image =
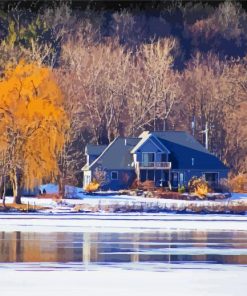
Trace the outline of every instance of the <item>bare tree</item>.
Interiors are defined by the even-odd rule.
[[[162,129],[166,128],[166,123],[168,118],[176,104],[179,102],[179,97],[178,93],[179,89],[172,69],[173,58],[171,52],[174,46],[174,40],[164,39],[157,42],[141,46],[140,50],[136,53],[136,57],[130,76],[128,98],[129,108],[128,106],[130,120],[129,133],[134,135],[138,134],[141,130],[148,128],[157,129],[156,124],[160,119],[163,123]]]
[[[241,141],[238,136],[244,122],[239,120],[236,116],[239,105],[246,101],[246,93],[240,90],[241,82],[244,78],[244,66],[235,62],[220,61],[217,56],[210,54],[206,56],[197,54],[192,61],[188,64],[183,76],[183,82],[181,83],[183,96],[183,110],[188,114],[187,118],[188,130],[193,116],[196,120],[196,127],[195,136],[202,142],[204,142],[201,131],[204,130],[207,122],[209,129],[209,147],[210,151],[216,154],[231,167],[239,167],[239,165],[233,164],[231,155],[237,155],[234,147],[239,147]],[[238,139],[239,144],[237,145],[235,140]],[[237,160],[237,156],[233,159]],[[242,155],[240,158],[243,159]]]

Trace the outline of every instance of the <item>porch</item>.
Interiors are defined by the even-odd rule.
[[[153,181],[156,187],[169,187],[171,183],[171,175],[170,170],[158,169],[151,169],[150,167],[145,169],[140,169],[139,178],[140,181],[142,182],[149,181]]]

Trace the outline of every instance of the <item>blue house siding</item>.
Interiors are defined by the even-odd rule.
[[[133,170],[106,170],[106,184],[103,185],[101,189],[104,190],[115,190],[128,189],[132,184],[136,177],[135,171]],[[111,177],[112,172],[117,172],[118,176],[118,179],[116,180],[112,180]]]
[[[95,160],[98,158],[98,155],[88,155],[88,165],[89,165]]]
[[[216,170],[210,169],[212,170],[187,170],[186,173],[186,181],[188,182],[191,178],[195,176],[198,177],[203,177],[203,174],[206,173],[218,173],[219,180],[223,178],[227,178],[227,170],[220,170],[214,169]]]

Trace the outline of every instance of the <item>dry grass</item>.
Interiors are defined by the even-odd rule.
[[[109,205],[99,204],[93,206],[88,204],[78,205],[74,206],[74,210],[80,212],[91,212],[93,213],[101,211],[108,213],[115,213],[119,212],[123,213],[140,212],[163,212],[201,214],[245,214],[247,211],[247,202],[243,201],[234,202],[216,203],[208,203],[200,204],[192,202],[188,204],[175,204],[177,203],[169,204],[160,204],[156,202],[148,202],[146,203],[138,202],[122,204],[117,203]]]
[[[36,211],[48,209],[49,207],[40,206],[36,205],[20,204],[10,203],[6,203],[5,208],[1,203],[0,207],[0,211],[9,211],[14,210],[20,212],[36,212]]]
[[[229,183],[232,191],[234,192],[243,193],[247,192],[247,174],[240,174],[230,179]]]
[[[170,199],[179,200],[183,200],[187,199],[187,196],[185,195],[183,195],[177,192],[168,192],[161,190],[156,190],[155,193],[155,197],[156,197],[164,199]]]

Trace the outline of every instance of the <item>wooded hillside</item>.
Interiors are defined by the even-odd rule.
[[[193,133],[201,143],[205,143],[203,131],[207,122],[209,130],[209,150],[219,156],[231,169],[234,174],[239,172],[246,173],[247,167],[247,14],[240,2],[221,2],[214,5],[179,1],[174,4],[160,3],[119,7],[104,7],[100,9],[92,4],[83,8],[77,7],[73,1],[68,4],[54,3],[24,6],[20,4],[3,5],[0,14],[0,69],[2,76],[7,66],[16,66],[21,60],[51,67],[57,83],[63,93],[65,110],[69,119],[69,127],[66,131],[66,144],[58,160],[59,176],[67,183],[75,184],[80,178],[80,171],[84,160],[83,156],[85,144],[89,142],[107,144],[117,136],[138,136],[142,130],[185,130]]]

